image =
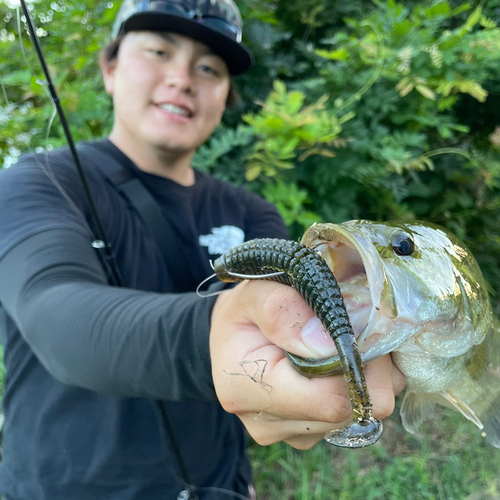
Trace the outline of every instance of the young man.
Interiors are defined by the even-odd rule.
[[[343,376],[312,380],[299,376],[287,363],[283,349],[311,358],[333,353],[333,342],[326,340],[311,310],[293,289],[273,282],[245,282],[215,298],[200,298],[192,291],[210,273],[209,260],[244,240],[259,237],[286,237],[287,232],[275,209],[258,197],[191,169],[192,155],[218,125],[232,90],[231,76],[248,70],[252,56],[241,43],[241,19],[232,0],[187,0],[149,1],[125,0],[117,18],[114,43],[102,54],[101,67],[107,92],[113,97],[115,117],[110,139],[94,142],[82,150],[83,167],[106,235],[110,242],[125,286],[113,286],[109,264],[96,249],[95,222],[67,149],[44,155],[29,155],[0,175],[0,316],[7,374],[3,403],[5,418],[0,493],[8,500],[153,500],[183,498],[220,499],[252,496],[250,467],[245,456],[243,425],[261,445],[283,440],[302,450],[316,444],[328,430],[345,424],[351,411]],[[102,168],[103,162],[121,165],[124,171],[145,186],[161,211],[172,237],[165,246]],[[377,418],[391,414],[394,396],[403,386],[402,379],[387,356],[372,363],[365,369]],[[242,373],[239,362],[265,359],[267,364],[263,382],[272,387],[271,394]],[[172,428],[180,449],[172,441]]]

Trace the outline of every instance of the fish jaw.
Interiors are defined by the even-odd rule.
[[[469,251],[455,237],[439,226],[417,222],[409,224],[395,223],[380,223],[358,220],[338,224],[317,224],[308,229],[303,238],[304,245],[315,247],[329,264],[341,287],[361,350],[367,350],[362,346],[365,340],[376,333],[383,334],[374,347],[370,348],[370,360],[400,347],[410,338],[415,341],[404,347],[416,355],[452,357],[466,353],[472,346],[481,343],[492,322],[491,310],[480,270]],[[402,235],[412,239],[415,248],[410,254],[400,255],[395,251],[394,242]],[[366,280],[366,289],[358,285],[363,276]],[[372,302],[369,310],[367,298]],[[361,298],[361,305],[355,298]]]
[[[417,327],[410,316],[398,313],[393,288],[377,250],[369,238],[354,225],[345,224],[340,225],[324,223],[311,226],[303,236],[302,242],[305,246],[313,248],[324,258],[339,283],[350,320],[361,352],[368,355],[365,361],[374,359],[394,350],[416,333]]]

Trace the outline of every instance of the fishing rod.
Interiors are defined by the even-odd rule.
[[[55,106],[80,179],[90,208],[91,216],[96,233],[96,237],[91,246],[97,250],[104,251],[104,261],[108,266],[113,286],[124,287],[125,284],[113,253],[111,245],[106,236],[82,166],[67,120],[48,68],[35,27],[25,0],[20,1],[28,27],[28,31],[44,73],[52,100]],[[180,449],[174,429],[166,408],[160,400],[152,400],[153,407],[161,424],[160,429],[164,442],[168,441],[176,460],[185,489],[179,493],[178,500],[198,500],[196,489],[192,484],[188,470]]]
[[[66,139],[70,150],[90,208],[90,213],[94,228],[96,232],[96,238],[92,243],[92,247],[97,250],[104,251],[104,260],[108,265],[113,285],[120,287],[124,287],[124,282],[113,253],[111,245],[104,232],[103,227],[84,172],[79,157],[64,111],[61,104],[47,65],[35,27],[25,0],[20,0],[21,5],[25,16],[28,27],[28,31],[44,73],[49,91],[61,122]]]

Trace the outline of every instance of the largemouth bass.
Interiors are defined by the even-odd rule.
[[[500,325],[493,316],[484,279],[476,261],[464,244],[442,227],[424,223],[380,223],[358,220],[339,224],[315,224],[305,232],[302,243],[318,252],[326,261],[338,281],[364,363],[391,352],[396,365],[406,377],[406,389],[401,408],[402,423],[407,431],[414,433],[436,404],[456,409],[479,428],[486,440],[500,449]],[[310,377],[325,376],[343,371],[338,355],[318,360],[306,359],[290,354],[289,358],[300,373]]]

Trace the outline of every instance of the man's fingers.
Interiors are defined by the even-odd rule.
[[[350,416],[352,410],[343,374],[325,378],[309,379],[295,372],[281,350],[275,346],[267,346],[254,353],[253,360],[235,361],[227,364],[224,373],[225,380],[220,380],[218,387],[219,398],[226,411],[234,413],[251,412],[257,413],[261,412],[292,420],[310,420],[334,423],[342,422]],[[236,383],[238,387],[237,396],[232,388]],[[225,397],[225,391],[233,397]]]
[[[388,354],[371,362],[365,366],[365,376],[369,393],[373,407],[373,414],[375,418],[382,419],[386,418],[393,412],[395,404],[395,398],[393,382],[394,371],[391,356]],[[396,376],[398,385],[400,385],[400,380]]]
[[[394,365],[393,366],[393,372],[392,377],[393,381],[394,395],[396,396],[400,394],[403,390],[404,389],[406,380],[402,372]]]
[[[247,308],[248,320],[258,325],[268,340],[285,350],[304,357],[319,357],[333,355],[336,351],[335,345],[309,306],[295,289],[278,283],[266,282],[265,288],[254,282],[247,282],[248,295],[257,299],[256,307]],[[259,294],[253,293],[253,289],[260,290]]]
[[[310,308],[295,290],[277,283],[246,281],[218,298],[213,310],[210,345],[214,383],[219,400],[226,411],[238,415],[256,441],[264,445],[283,440],[298,448],[305,449],[315,445],[329,430],[347,425],[352,421],[352,408],[347,389],[347,385],[343,375],[311,379],[304,377],[296,372],[285,355],[284,350],[308,357],[320,357],[303,338],[305,330],[313,340],[312,344],[318,340],[316,328],[317,322]],[[394,393],[401,391],[404,385],[404,378],[393,365],[390,354],[370,362],[365,368],[366,381],[373,407],[373,415],[381,420],[391,414],[394,408]]]
[[[339,424],[310,421],[300,421],[290,420],[282,421],[269,419],[264,415],[256,417],[250,414],[246,415],[240,415],[240,418],[255,441],[259,444],[265,446],[281,441],[290,442],[297,440],[293,447],[305,446],[307,442],[309,447],[313,445],[325,437],[326,434],[332,430],[343,427],[351,422],[351,418]],[[303,445],[298,444],[303,440]]]
[[[256,415],[260,412],[292,420],[307,420],[337,424],[351,417],[352,408],[343,374],[330,377],[311,379],[302,376],[293,370],[288,360],[276,346],[268,346],[254,353],[253,360],[243,360],[228,362],[224,371],[225,380],[219,384],[219,397],[226,411],[233,413],[252,412]],[[394,408],[393,367],[390,356],[386,355],[372,362],[364,368],[375,418],[383,419],[390,415]],[[232,397],[223,397],[226,390]],[[232,390],[236,383],[239,391]]]

